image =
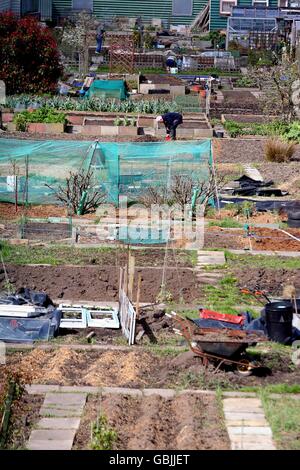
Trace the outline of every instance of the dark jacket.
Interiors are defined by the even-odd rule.
[[[182,123],[183,121],[182,114],[174,112],[169,112],[163,115],[162,114],[163,121],[166,127],[169,128],[175,125],[176,126]]]

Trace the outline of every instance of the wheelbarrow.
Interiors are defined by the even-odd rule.
[[[269,341],[265,334],[260,334],[256,331],[239,330],[235,330],[228,328],[221,329],[217,328],[202,328],[198,326],[190,319],[181,316],[173,312],[165,314],[170,317],[175,321],[179,328],[174,328],[174,332],[184,337],[188,343],[191,350],[198,356],[202,358],[203,365],[207,367],[209,361],[215,365],[215,372],[224,364],[229,364],[234,366],[239,374],[245,376],[251,375],[254,369],[259,368],[260,364],[249,359],[246,354],[246,349],[251,345],[255,345],[259,342]]]

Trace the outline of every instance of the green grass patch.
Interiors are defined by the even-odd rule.
[[[285,396],[279,399],[272,399],[264,389],[260,395],[266,416],[272,430],[274,439],[278,448],[284,450],[300,450],[300,441],[299,437],[300,433],[300,400],[296,400]]]
[[[300,257],[284,257],[276,256],[254,255],[239,255],[233,254],[225,250],[226,263],[230,267],[242,267],[259,268],[282,269],[294,270],[300,269]]]
[[[260,393],[260,394],[264,392],[266,393],[287,394],[300,394],[300,385],[298,384],[291,384],[279,383],[277,384],[270,384],[264,387],[255,386],[243,387],[239,390],[242,391],[253,392]]]
[[[123,256],[126,261],[127,258],[127,248],[117,247],[83,248],[79,248],[72,246],[54,245],[48,246],[20,246],[10,245],[4,242],[0,242],[0,248],[3,258],[6,263],[21,264],[48,264],[53,266],[70,264],[83,265],[115,265],[120,256]],[[136,250],[132,250],[136,259],[136,264],[143,266],[155,265],[156,266],[163,266],[164,260],[164,250],[140,249]],[[172,251],[170,250],[168,254],[168,265],[174,267],[178,264],[182,266],[193,267],[197,264],[197,251],[181,250]],[[149,263],[149,255],[151,255],[151,263]],[[152,255],[157,253],[157,258]]]
[[[234,218],[227,217],[221,220],[217,220],[209,221],[209,226],[216,226],[224,228],[243,228],[243,224],[242,224]]]
[[[226,276],[220,281],[218,286],[211,286],[209,285],[204,287],[205,303],[206,307],[216,310],[221,313],[236,314],[240,313],[240,311],[236,309],[236,306],[243,305],[248,306],[255,305],[256,301],[248,295],[242,294],[237,286],[237,280],[235,277],[228,275],[230,276]]]

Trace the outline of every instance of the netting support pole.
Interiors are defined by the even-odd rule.
[[[213,149],[212,140],[210,145],[211,147],[211,163],[212,173],[214,181],[215,191],[217,206],[218,213],[220,214],[220,203],[218,190],[216,176],[215,166],[214,162]]]

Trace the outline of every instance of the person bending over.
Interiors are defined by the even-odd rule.
[[[165,114],[156,118],[157,123],[158,122],[163,122],[166,128],[166,131],[167,135],[166,140],[176,140],[176,130],[178,126],[178,125],[182,124],[183,120],[182,114],[174,112],[169,112]]]

